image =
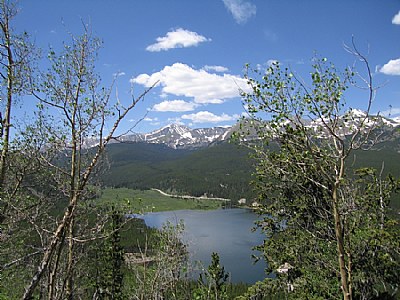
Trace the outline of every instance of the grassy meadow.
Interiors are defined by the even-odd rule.
[[[126,188],[107,188],[102,191],[100,197],[95,200],[98,204],[108,206],[113,206],[127,213],[137,213],[154,212],[175,210],[196,209],[219,209],[224,203],[224,201],[203,199],[184,199],[166,196],[159,193],[159,192],[152,190],[137,190]]]

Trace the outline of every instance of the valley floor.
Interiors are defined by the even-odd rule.
[[[151,190],[157,191],[158,192],[163,195],[168,197],[181,199],[198,200],[210,200],[227,201],[225,202],[231,201],[231,199],[215,197],[211,197],[203,196],[198,197],[187,195],[175,195],[166,193],[159,189],[152,188]]]
[[[96,201],[98,204],[111,206],[112,205],[127,213],[140,213],[177,210],[194,209],[216,209],[221,208],[225,201],[229,201],[228,199],[184,196],[180,196],[170,195],[157,189],[147,190],[137,190],[126,188],[107,188],[103,190],[102,189],[100,197]]]

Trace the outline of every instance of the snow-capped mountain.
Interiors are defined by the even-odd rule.
[[[233,132],[237,131],[248,132],[248,136],[245,140],[257,139],[255,131],[251,130],[244,121],[239,127],[239,122],[231,127],[217,127],[192,129],[186,126],[175,124],[171,124],[148,133],[136,133],[122,136],[118,138],[117,142],[142,142],[158,144],[164,144],[171,148],[178,149],[192,149],[205,147],[217,142],[226,141],[230,138]],[[341,116],[338,122],[340,129],[339,133],[342,135],[348,135],[356,128],[363,124],[363,128],[367,130],[372,126],[376,127],[381,133],[384,132],[388,135],[392,135],[393,129],[397,127],[400,128],[400,118],[396,119],[391,119],[380,116],[370,116],[366,119],[366,113],[360,110],[354,109]],[[324,138],[325,135],[323,123],[329,120],[316,119],[312,121],[304,121],[305,124],[315,132],[316,137]],[[96,145],[94,142],[86,141],[87,147],[91,147]]]
[[[230,135],[231,127],[222,127],[202,128],[192,129],[186,126],[175,124],[171,124],[156,130],[145,134],[138,133],[122,136],[119,140],[123,142],[142,142],[164,144],[174,149],[185,148],[198,148],[206,146],[218,141],[226,140]]]
[[[343,136],[348,135],[354,133],[356,129],[368,130],[374,127],[374,130],[385,131],[400,126],[399,120],[392,119],[388,118],[378,115],[367,115],[367,113],[361,110],[357,109],[351,109],[336,120],[330,120],[316,119],[308,123],[308,127],[312,129],[323,139],[325,132],[326,128],[324,124],[328,124],[332,122],[336,122],[337,133]]]

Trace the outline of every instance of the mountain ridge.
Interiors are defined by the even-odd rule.
[[[231,126],[219,126],[204,128],[197,128],[193,129],[187,126],[174,123],[169,124],[160,128],[147,133],[134,133],[120,136],[116,142],[140,142],[158,144],[163,144],[173,149],[196,149],[210,146],[215,143],[227,141],[235,131],[236,133],[243,124],[246,128],[245,122],[241,123],[239,122]],[[364,128],[367,130],[373,126],[378,126],[380,130],[390,131],[396,128],[400,128],[400,119],[393,119],[385,117],[379,115],[375,116],[367,116],[366,112],[358,109],[351,109],[339,118],[340,124],[339,133],[344,136],[351,133],[354,128],[363,124]],[[325,134],[324,125],[325,120],[319,119],[304,121],[305,126],[312,129],[318,137],[323,138]],[[97,145],[89,140],[85,143],[89,147]],[[287,122],[281,124],[283,129]],[[256,138],[254,135],[248,138]],[[294,123],[297,121],[291,121]]]
[[[144,142],[149,143],[164,144],[173,149],[193,149],[205,147],[215,142],[226,140],[230,135],[233,126],[219,126],[207,128],[198,128],[192,129],[186,126],[173,123],[147,133],[136,133],[120,137],[118,141],[125,142]]]

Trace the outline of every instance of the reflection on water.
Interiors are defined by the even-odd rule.
[[[145,221],[148,226],[160,228],[167,220],[174,224],[178,224],[180,220],[183,220],[185,228],[184,240],[188,245],[192,261],[201,261],[206,267],[210,263],[212,251],[219,254],[222,265],[225,267],[225,271],[231,273],[231,282],[242,282],[253,283],[265,277],[264,271],[265,263],[261,261],[255,264],[251,256],[253,254],[258,254],[251,248],[262,243],[263,235],[258,232],[252,232],[257,216],[249,210],[241,209],[228,209],[224,210],[202,211],[187,210],[152,213],[141,216]]]

